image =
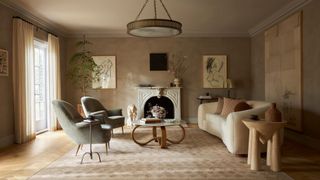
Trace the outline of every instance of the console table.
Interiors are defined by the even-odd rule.
[[[256,121],[248,119],[242,120],[249,129],[249,134],[248,157],[247,162],[250,166],[251,170],[260,170],[260,158],[259,139],[264,145],[267,141],[267,165],[270,166],[271,170],[276,172],[280,171],[280,130],[285,126],[286,122],[268,122],[264,120],[260,120]]]

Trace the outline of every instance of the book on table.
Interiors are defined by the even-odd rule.
[[[162,122],[161,119],[157,118],[142,118],[141,121],[145,123],[161,123]]]

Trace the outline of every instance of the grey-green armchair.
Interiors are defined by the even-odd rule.
[[[71,104],[67,102],[60,100],[53,100],[52,102],[54,110],[57,116],[59,122],[64,131],[78,146],[76,154],[76,156],[78,152],[81,145],[90,143],[90,137],[89,133],[90,129],[89,124],[82,121],[84,120],[81,116]],[[106,153],[108,153],[108,146],[111,136],[111,128],[110,126],[108,127],[99,123],[92,126],[92,143],[95,144],[105,143],[106,145]]]
[[[101,120],[101,122],[111,126],[112,129],[120,127],[122,128],[122,134],[123,132],[123,128],[125,120],[124,116],[122,116],[122,109],[118,109],[108,110],[96,99],[92,97],[86,96],[85,96],[81,98],[81,101],[85,115],[86,117],[90,116],[94,116],[96,118]]]

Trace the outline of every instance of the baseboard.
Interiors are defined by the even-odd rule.
[[[8,135],[10,136],[1,137],[0,140],[0,149],[11,145],[14,143],[14,135]]]
[[[310,137],[303,134],[298,133],[287,129],[285,129],[285,138],[287,138],[293,141],[295,141],[306,146],[310,147],[314,149],[320,150],[320,140],[315,138]]]
[[[186,118],[181,118],[188,123],[193,124],[197,124],[198,122],[198,118],[196,117],[190,117]]]

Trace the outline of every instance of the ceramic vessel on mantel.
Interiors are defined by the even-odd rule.
[[[281,113],[276,107],[276,103],[272,103],[271,107],[265,112],[265,117],[266,121],[275,122],[281,122]]]
[[[180,87],[181,85],[181,80],[179,78],[175,78],[173,81],[173,83],[175,86],[176,87]]]

